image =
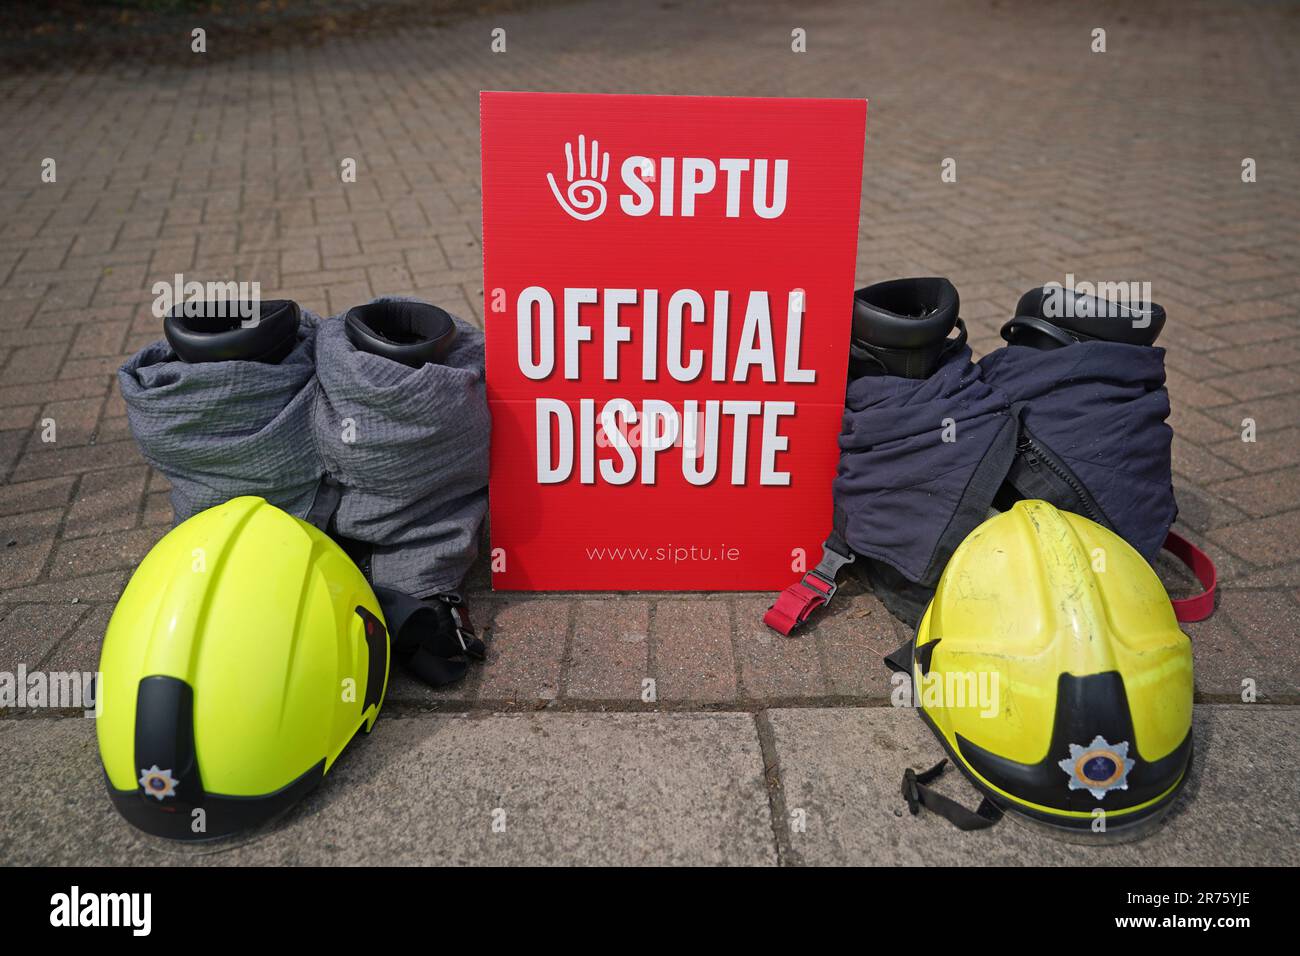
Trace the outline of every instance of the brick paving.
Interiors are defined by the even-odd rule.
[[[1294,341],[1300,304],[1299,13],[1282,5],[1106,4],[1084,12],[1066,4],[828,2],[787,10],[770,3],[697,5],[616,0],[360,34],[316,45],[194,56],[181,36],[174,57],[8,73],[0,81],[0,668],[94,669],[106,618],[131,569],[170,524],[165,481],[145,467],[127,430],[113,372],[130,352],[160,335],[149,286],[172,277],[260,281],[263,292],[332,315],[382,292],[420,295],[466,317],[482,318],[477,91],[495,89],[870,97],[858,282],[911,274],[947,274],[957,284],[977,351],[998,346],[997,330],[1024,289],[1055,279],[1148,281],[1171,317],[1165,329],[1181,531],[1211,550],[1223,572],[1221,609],[1211,621],[1193,626],[1199,700],[1236,701],[1247,678],[1268,701],[1300,701],[1300,373]],[[492,638],[492,661],[461,686],[439,694],[398,679],[389,700],[411,708],[693,709],[883,702],[890,688],[879,658],[906,634],[871,595],[850,584],[834,612],[802,639],[784,642],[757,623],[766,595],[492,595],[484,567],[472,573],[471,600]],[[339,183],[342,158],[357,159],[358,182]],[[490,30],[505,27],[508,53],[490,53]],[[57,160],[58,183],[39,181],[43,157]],[[807,30],[807,53],[790,52],[790,30]],[[1107,53],[1089,52],[1094,27],[1107,30]],[[1257,161],[1258,182],[1242,183],[1242,158]],[[957,182],[940,182],[943,159],[956,159]],[[1257,442],[1240,441],[1246,418],[1256,422]],[[656,701],[642,702],[645,678],[655,680]],[[56,423],[56,442],[41,440],[46,420]]]

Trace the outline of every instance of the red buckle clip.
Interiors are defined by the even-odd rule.
[[[764,623],[785,636],[789,636],[795,629],[805,623],[815,610],[829,603],[838,589],[835,578],[840,568],[855,560],[855,555],[844,555],[825,545],[820,563],[804,575],[801,580],[783,590],[763,617]]]
[[[836,590],[836,586],[813,576],[811,572],[799,581],[783,590],[762,618],[766,624],[785,636],[789,636],[794,629],[804,623],[813,611],[827,603]]]

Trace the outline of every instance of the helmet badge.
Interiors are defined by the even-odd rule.
[[[1129,745],[1127,741],[1111,745],[1102,735],[1097,735],[1088,746],[1069,744],[1070,758],[1058,761],[1058,765],[1069,777],[1069,790],[1087,789],[1097,800],[1103,799],[1110,790],[1127,790],[1127,775],[1136,762],[1128,757]]]
[[[170,769],[160,769],[156,764],[148,769],[142,769],[139,782],[146,794],[154,797],[160,802],[166,798],[175,796],[179,783],[173,776]]]

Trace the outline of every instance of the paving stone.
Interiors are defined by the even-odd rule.
[[[156,492],[147,495],[141,525],[148,526],[160,525],[170,527],[173,519],[173,512],[169,492]]]
[[[104,403],[103,397],[81,399],[47,403],[41,411],[41,418],[34,436],[28,447],[29,456],[87,444],[94,435]],[[51,424],[54,429],[48,433],[51,439],[47,441],[47,429]]]
[[[1300,427],[1274,428],[1265,433],[1262,441],[1257,433],[1255,442],[1243,442],[1239,432],[1233,435],[1228,441],[1215,443],[1209,446],[1218,457],[1231,463],[1246,472],[1260,472],[1279,469],[1300,464]]]
[[[31,431],[27,429],[0,432],[0,473],[12,473],[19,458],[29,441]]]
[[[67,379],[93,378],[99,380],[115,376],[118,369],[122,364],[125,356],[109,355],[91,358],[69,358],[64,364],[60,373],[60,378]]]
[[[1244,344],[1214,352],[1214,357],[1216,361],[1227,365],[1237,370],[1246,370],[1279,365],[1295,365],[1300,359],[1300,351],[1289,345],[1275,342],[1264,344]]]
[[[1172,469],[1175,477],[1187,479],[1193,485],[1204,485],[1239,477],[1242,473],[1240,469],[1218,457],[1208,450],[1175,432],[1172,445]]]
[[[1273,320],[1256,320],[1234,323],[1231,328],[1230,333],[1231,341],[1241,348],[1287,338],[1295,333],[1291,324],[1285,321]]]
[[[678,598],[656,600],[651,624],[652,652],[658,699],[662,702],[708,702],[734,699],[737,691],[735,661],[732,648],[732,618],[730,604],[720,600]]]
[[[1227,393],[1239,400],[1248,400],[1282,394],[1294,395],[1300,388],[1300,377],[1290,368],[1277,367],[1243,372],[1217,378],[1213,382],[1214,387]]]
[[[1175,371],[1171,371],[1168,376],[1167,384],[1172,401],[1187,403],[1202,409],[1207,409],[1229,404],[1235,398],[1241,398],[1211,384],[1205,383],[1197,379],[1184,376]]]
[[[736,617],[736,653],[741,665],[741,679],[744,696],[765,701],[795,698],[819,698],[828,695],[829,691],[820,659],[818,641],[806,634],[784,637],[764,624],[762,618],[774,599],[773,595],[737,597],[733,604]]]
[[[44,404],[55,401],[67,401],[82,398],[103,396],[110,383],[104,380],[72,379],[4,387],[0,387],[0,404]]]
[[[1171,413],[1167,421],[1176,433],[1195,436],[1198,444],[1218,447],[1222,443],[1217,440],[1229,439],[1240,441],[1240,431],[1237,423],[1227,424],[1196,408],[1182,401],[1174,400],[1171,404]]]
[[[480,697],[485,700],[512,702],[556,699],[560,693],[562,665],[570,622],[570,608],[567,601],[523,598],[499,602],[491,627],[491,645],[488,661],[482,667]]]
[[[762,756],[752,717],[746,714],[540,714],[508,716],[380,719],[371,735],[356,741],[317,791],[271,828],[248,837],[209,845],[181,846],[142,835],[119,818],[104,793],[92,720],[78,718],[0,721],[0,760],[11,783],[0,791],[0,861],[9,864],[138,864],[142,858],[171,865],[235,864],[770,865],[776,862]]]
[[[1300,728],[1300,708],[1256,704],[1239,706],[1197,706],[1194,717],[1195,751],[1192,774],[1183,792],[1157,830],[1140,842],[1107,846],[1085,846],[1047,838],[1038,830],[1008,818],[990,830],[963,833],[932,813],[910,816],[898,790],[905,770],[931,767],[942,755],[941,745],[919,717],[908,708],[815,709],[777,710],[769,713],[786,809],[806,812],[806,831],[789,835],[792,862],[820,865],[1036,865],[1221,866],[1298,865],[1300,848],[1293,836],[1300,824],[1300,792],[1295,785],[1300,756],[1292,742]],[[979,794],[951,768],[932,785],[936,790],[974,809]]]
[[[877,598],[853,580],[847,587],[842,587],[831,606],[810,629],[807,636],[818,643],[827,676],[828,690],[834,696],[887,700],[894,686],[892,675],[884,663],[884,657],[911,638],[911,631],[889,613]]]
[[[305,246],[301,249],[296,251],[282,253],[280,261],[281,271],[286,274],[302,272],[313,272],[320,269],[320,256],[314,248]]]
[[[40,603],[59,604],[88,603],[117,600],[129,577],[129,569],[123,569],[67,579],[49,580],[5,590],[0,590],[0,601],[8,603]]]
[[[1282,589],[1300,587],[1300,561],[1241,575],[1225,583],[1224,590],[1245,589]]]
[[[87,607],[76,605],[56,605],[22,604],[13,609],[0,624],[4,628],[5,640],[0,646],[0,671],[13,674],[21,664],[29,671],[36,670],[50,652],[87,612]]]
[[[1211,539],[1244,559],[1257,565],[1268,566],[1291,560],[1295,553],[1294,542],[1300,541],[1300,509],[1226,527],[1210,533]]]
[[[43,510],[9,517],[0,536],[0,582],[8,589],[28,584],[38,579],[49,555],[55,545],[58,525],[62,517],[62,512],[58,510]]]
[[[1213,486],[1213,493],[1250,515],[1256,517],[1263,517],[1282,511],[1288,511],[1300,508],[1300,465],[1227,481]]]
[[[136,465],[140,463],[139,452],[133,441],[120,440],[106,443],[66,447],[66,443],[60,442],[49,446],[49,450],[36,451],[28,454],[18,463],[12,476],[15,481],[26,481],[55,476]]]
[[[1223,609],[1229,601],[1226,591],[1219,597],[1219,609],[1206,621],[1182,624],[1181,628],[1190,638],[1193,652],[1195,687],[1198,700],[1221,703],[1241,702],[1243,693],[1253,685],[1258,695],[1282,695],[1286,688],[1283,683],[1272,680],[1272,671],[1247,636],[1240,631]]]
[[[642,700],[644,682],[649,676],[650,603],[645,600],[607,599],[575,601],[573,634],[564,691],[564,697],[582,700],[610,700],[637,702]]]
[[[35,405],[0,408],[0,431],[23,432],[28,432],[35,427],[40,406]],[[21,447],[21,442],[15,442],[15,448]]]
[[[46,381],[55,377],[67,351],[66,342],[48,345],[35,345],[15,349],[9,361],[0,373],[0,385],[12,385]]]
[[[97,671],[104,637],[115,606],[111,603],[87,606],[76,627],[59,642],[42,666],[49,670],[85,673]]]
[[[13,484],[0,485],[0,515],[18,514],[51,508],[61,508],[70,500],[75,481],[75,477],[67,476]]]
[[[98,571],[113,568],[134,568],[161,536],[161,528],[144,528],[122,533],[64,541],[57,549],[50,563],[50,574],[52,578],[85,576]]]
[[[1226,617],[1252,649],[1260,667],[1255,673],[1246,672],[1243,676],[1253,678],[1257,684],[1260,694],[1290,702],[1300,701],[1300,669],[1293,654],[1296,635],[1300,633],[1300,607],[1284,589],[1272,591],[1252,590],[1226,590],[1220,599],[1217,613]]]
[[[1217,492],[1217,488],[1222,486],[1210,486],[1211,490],[1179,481],[1175,481],[1175,496],[1178,507],[1178,515],[1175,530],[1183,531],[1191,529],[1203,534],[1211,529],[1234,524],[1247,519],[1249,515]]]
[[[129,468],[92,472],[82,477],[76,497],[68,514],[63,534],[67,538],[103,535],[132,528],[136,526],[140,501],[148,474],[148,466],[136,466]]]

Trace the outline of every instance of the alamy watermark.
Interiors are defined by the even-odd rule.
[[[150,289],[153,294],[152,314],[159,319],[172,315],[196,318],[224,318],[239,319],[242,328],[256,327],[260,323],[261,300],[260,282],[213,281],[203,282],[186,279],[178,272],[172,279],[155,282]]]
[[[1097,282],[1077,281],[1074,273],[1068,273],[1064,284],[1051,282],[1044,285],[1043,313],[1046,318],[1114,318],[1131,319],[1134,328],[1147,328],[1151,322],[1152,291],[1150,282]]]
[[[981,718],[994,718],[1000,713],[1000,671],[935,671],[921,676],[915,689],[910,675],[898,673],[891,675],[892,686],[891,704],[896,707],[923,707],[928,710],[977,709]]]
[[[82,710],[85,717],[98,717],[103,709],[97,692],[99,672],[57,671],[28,671],[25,664],[19,664],[16,672],[0,671],[0,709],[24,709],[31,708],[73,710]]]
[[[50,899],[51,910],[49,920],[51,926],[57,928],[92,927],[96,928],[111,927],[129,928],[136,937],[148,936],[151,932],[152,893],[146,892],[83,892],[78,885],[72,885],[68,892],[53,894]]]

